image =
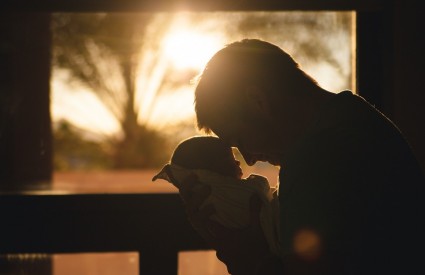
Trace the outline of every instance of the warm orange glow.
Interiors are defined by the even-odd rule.
[[[172,30],[170,32],[164,39],[164,48],[165,54],[171,61],[176,68],[181,69],[193,68],[194,69],[201,69],[205,65],[215,52],[221,48],[222,46],[220,39],[210,34],[205,34],[193,30],[187,29],[183,27]]]
[[[200,73],[203,68],[215,52],[222,48],[224,44],[219,36],[210,32],[204,32],[177,16],[162,40],[162,48],[159,53],[161,60],[154,68],[155,73],[151,73],[147,79],[140,77],[142,84],[147,83],[148,87],[140,87],[144,94],[141,101],[142,103],[140,117],[150,124],[158,128],[165,126],[171,122],[175,123],[189,118],[194,117],[193,102],[193,86],[191,86],[189,80],[180,87],[173,87],[171,91],[163,95],[158,94],[158,88],[165,79],[170,76],[165,74],[167,71],[167,66],[173,66],[176,74],[189,70],[195,73],[193,77]],[[157,99],[154,106],[151,105],[155,97]]]
[[[179,12],[175,13],[157,13],[148,25],[139,54],[134,62],[138,62],[135,78],[135,108],[138,112],[138,122],[161,130],[166,127],[193,120],[195,114],[193,108],[193,94],[194,86],[190,84],[190,79],[200,73],[210,58],[226,44],[246,37],[262,39],[273,43],[289,52],[300,64],[305,71],[316,79],[322,87],[330,91],[338,92],[345,89],[355,89],[355,16],[355,12],[345,12],[345,16],[352,18],[352,24],[345,26],[336,24],[343,13],[327,12],[323,13],[299,12],[241,12],[232,13],[226,12],[201,13],[195,12]],[[81,128],[107,135],[119,135],[121,130],[120,119],[99,100],[91,88],[71,83],[61,69],[53,67],[52,88],[52,116],[55,121],[65,119]],[[121,94],[125,86],[116,61],[100,48],[94,47],[93,55],[109,88],[116,94],[115,98],[126,98]],[[313,53],[325,53],[325,56],[307,56],[305,47],[299,46],[316,43],[318,48]],[[316,22],[319,29],[311,29],[302,22]],[[255,22],[256,17],[261,19],[258,24],[245,24],[249,22]],[[316,34],[311,35],[310,30]]]
[[[302,229],[297,232],[294,237],[294,250],[296,254],[305,260],[313,260],[317,259],[320,255],[321,240],[318,234],[312,230],[306,229]]]

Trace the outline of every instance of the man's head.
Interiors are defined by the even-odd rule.
[[[303,72],[291,56],[275,45],[264,41],[252,39],[248,39],[230,44],[215,54],[208,63],[201,76],[195,91],[195,109],[197,117],[198,128],[208,133],[212,131],[232,146],[238,147],[248,164],[252,164],[259,160],[279,164],[281,155],[287,150],[286,146],[293,141],[298,131],[297,127],[298,111],[302,106],[298,106],[308,92],[318,87],[316,81]]]
[[[190,169],[204,169],[212,171],[222,175],[240,178],[242,177],[242,172],[239,161],[235,159],[232,149],[225,143],[217,137],[209,136],[195,136],[187,139],[181,142],[176,148],[171,159],[171,163]]]

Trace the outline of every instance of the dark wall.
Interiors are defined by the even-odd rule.
[[[409,141],[425,172],[425,83],[425,60],[424,19],[423,10],[420,8],[419,1],[409,0],[395,2],[393,9],[394,19],[393,34],[394,56],[392,61],[394,62],[393,79],[390,79],[394,89],[393,95],[394,101],[394,120]]]
[[[44,182],[48,184],[51,177],[51,132],[49,92],[50,80],[50,15],[46,13],[20,13],[13,12],[0,14],[0,141],[0,189],[23,189],[37,182]]]
[[[411,0],[401,1],[396,0],[385,2],[379,9],[369,10],[361,10],[357,12],[357,67],[358,93],[370,102],[394,122],[406,137],[423,169],[425,172],[425,90],[422,81],[425,75],[424,67],[425,63],[424,53],[425,47],[423,35],[424,31],[420,16],[421,11],[418,1]]]

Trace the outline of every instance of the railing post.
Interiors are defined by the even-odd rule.
[[[139,275],[178,275],[178,251],[172,250],[168,250],[165,248],[158,246],[151,250],[147,250],[139,251]]]

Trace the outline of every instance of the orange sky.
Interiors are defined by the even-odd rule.
[[[167,66],[174,66],[175,70],[195,69],[200,72],[210,57],[227,43],[241,38],[236,34],[232,36],[226,35],[222,28],[226,28],[226,20],[230,20],[231,14],[223,14],[219,25],[214,25],[214,19],[206,20],[201,24],[195,25],[189,21],[186,13],[175,14],[167,32],[162,41],[160,48],[149,49],[142,53],[142,61],[139,74],[138,91],[144,91],[135,94],[140,104],[140,121],[160,128],[184,120],[193,120],[194,115],[193,104],[193,86],[188,83],[168,93],[160,95],[157,94],[159,86],[166,76]],[[119,133],[119,123],[100,102],[93,93],[83,86],[70,86],[66,79],[66,72],[54,69],[51,85],[52,91],[52,112],[53,120],[64,118],[83,128],[90,129],[104,134]],[[342,78],[337,69],[329,63],[318,61],[314,63],[301,65],[305,70],[318,80],[319,84],[328,90],[336,92],[342,89],[353,88],[347,85],[347,79]],[[336,57],[348,64],[341,64],[346,67],[352,66],[352,59],[345,57],[353,51],[350,44],[342,48],[338,43],[351,43],[342,41],[335,34],[335,41],[331,41],[339,47]],[[280,46],[282,44],[280,35],[263,37],[256,32],[254,37],[267,40]],[[149,64],[151,54],[159,54],[160,58]],[[288,42],[285,48],[291,53],[290,47],[297,47]]]

